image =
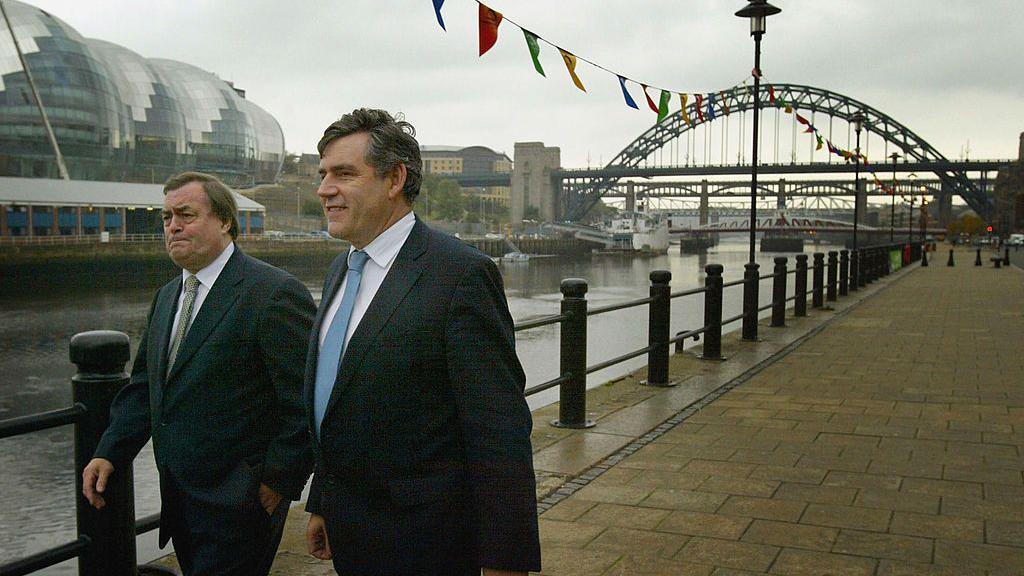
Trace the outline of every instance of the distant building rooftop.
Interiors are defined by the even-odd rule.
[[[0,205],[22,205],[70,207],[77,206],[112,207],[162,208],[164,202],[163,185],[73,180],[68,181],[51,179],[4,177],[0,177]],[[233,191],[236,202],[240,211],[255,212],[265,212],[264,206]]]

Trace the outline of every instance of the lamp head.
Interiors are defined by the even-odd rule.
[[[855,130],[858,134],[862,130],[865,119],[864,115],[859,111],[853,115],[851,119],[854,125]]]
[[[768,0],[748,0],[748,5],[735,13],[736,16],[750,19],[751,35],[756,36],[764,34],[766,29],[766,17],[780,13],[781,9],[768,3]]]

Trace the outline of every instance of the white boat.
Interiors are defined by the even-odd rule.
[[[613,236],[616,250],[639,252],[650,254],[663,254],[667,252],[669,245],[669,221],[657,215],[637,212],[619,213],[604,228]]]
[[[504,262],[528,262],[530,258],[530,254],[519,252],[510,252],[505,254],[500,258]]]

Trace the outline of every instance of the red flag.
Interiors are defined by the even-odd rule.
[[[725,115],[728,115],[730,112],[726,99],[725,91],[720,91],[719,94],[721,98],[721,105],[723,109]]]
[[[798,122],[804,125],[809,125],[809,121],[798,113],[795,114],[796,118]]]
[[[648,87],[646,84],[641,84],[644,93],[648,104],[651,110],[656,113],[659,113],[659,108],[654,102],[650,96],[647,91]]]
[[[498,32],[498,27],[502,19],[502,15],[481,3],[479,5],[479,55],[481,56],[494,46],[497,40]]]
[[[769,85],[768,86],[769,94],[769,98],[770,102],[774,104],[776,102],[776,98],[773,86]]]
[[[696,102],[695,106],[698,117],[701,122],[704,122],[704,115],[702,109],[703,96],[700,94],[695,94]]]

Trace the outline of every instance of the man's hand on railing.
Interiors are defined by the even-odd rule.
[[[312,514],[307,524],[306,539],[309,553],[316,558],[322,560],[328,560],[332,559],[332,554],[326,532],[324,518],[316,514]]]
[[[92,506],[97,509],[102,509],[105,505],[105,500],[102,495],[105,490],[108,478],[114,472],[114,467],[110,461],[102,458],[93,458],[83,470],[83,494]]]

